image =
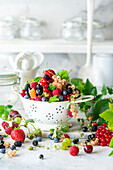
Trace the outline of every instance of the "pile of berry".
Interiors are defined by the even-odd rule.
[[[74,85],[70,84],[67,78],[63,78],[62,76],[58,76],[53,70],[49,69],[50,70],[45,70],[42,75],[42,77],[38,77],[33,80],[35,81],[30,83],[28,82],[26,83],[23,90],[21,91],[20,95],[26,99],[38,101],[48,102],[47,101],[51,102],[66,101],[70,101],[72,95],[73,95],[75,99],[79,97],[80,97],[80,92]]]
[[[111,132],[107,129],[106,124],[107,123],[103,123],[103,126],[99,127],[99,129],[97,130],[95,134],[96,138],[100,139],[99,140],[97,145],[102,146],[109,146],[111,139],[113,136],[113,132]]]

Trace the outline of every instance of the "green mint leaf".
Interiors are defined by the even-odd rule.
[[[8,118],[8,116],[11,111],[12,105],[6,105],[8,106],[0,105],[0,115],[1,119],[3,114],[4,116],[4,117]]]
[[[4,138],[9,136],[6,134],[2,134],[2,135]]]
[[[113,113],[113,106],[110,102],[109,105],[110,111],[112,111]]]
[[[43,78],[41,77],[37,77],[32,81],[37,82],[38,82]]]
[[[103,118],[99,118],[97,122],[99,125],[103,125],[104,121],[106,124],[106,122]]]
[[[107,110],[105,111],[99,115],[100,117],[107,121],[108,121],[108,122],[113,120],[113,112],[109,110]]]
[[[101,91],[103,95],[106,95],[107,93],[107,89],[105,85],[104,83]]]
[[[108,128],[112,130],[113,130],[113,121],[110,121],[108,124]]]
[[[102,99],[103,95],[102,94],[98,94],[94,99],[94,101],[100,101],[98,100]]]
[[[49,102],[51,103],[52,102],[58,102],[59,100],[57,97],[57,95],[54,96],[49,98]]]
[[[113,149],[113,136],[110,142],[110,145],[109,145],[111,149],[112,147]]]
[[[50,129],[49,131],[50,133],[54,133],[54,129]]]
[[[56,88],[53,84],[52,86],[52,83],[50,83],[48,89],[50,90],[54,90]]]
[[[5,106],[4,105],[0,105],[0,116],[1,118],[3,113],[4,115],[4,110]]]
[[[90,79],[87,79],[84,87],[83,94],[86,95],[91,95],[92,90],[93,86],[89,80]]]
[[[97,89],[98,88],[94,87],[93,86],[91,94],[94,96],[98,95],[97,94]]]
[[[107,156],[109,156],[113,155],[113,151],[111,151],[111,153]]]
[[[35,123],[33,119],[28,119],[27,118],[26,123],[31,122],[31,123]]]
[[[113,88],[111,88],[107,87],[108,92],[110,95],[113,94]]]

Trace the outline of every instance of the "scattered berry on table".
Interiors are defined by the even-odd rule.
[[[73,144],[78,144],[79,140],[78,138],[73,140]]]
[[[88,130],[88,129],[85,125],[83,128],[82,126],[82,131],[85,132],[89,131]]]
[[[69,117],[73,117],[72,113],[69,109],[68,112]]]
[[[97,125],[93,125],[92,127],[92,131],[95,132],[97,131]]]
[[[37,140],[33,140],[32,144],[34,145],[32,146],[37,146],[38,145],[38,141]]]
[[[9,127],[9,123],[8,123],[4,121],[3,120],[2,124],[1,124],[4,129],[7,129],[5,128]]]
[[[39,143],[40,142],[42,141],[42,137],[38,136],[37,135],[36,139]]]
[[[79,148],[76,146],[72,146],[69,151],[69,152],[71,156],[74,156],[78,155],[79,151]]]
[[[39,159],[44,159],[44,157],[41,153],[39,156]]]
[[[56,136],[54,139],[54,143],[58,143],[59,141],[59,140]]]
[[[15,150],[16,148],[16,146],[15,145],[11,145],[10,148],[11,150]]]
[[[19,112],[14,110],[12,110],[9,114],[10,117],[12,118],[16,116],[17,115],[19,115]]]
[[[68,134],[62,134],[60,138],[61,143],[65,138],[70,138]]]
[[[3,149],[0,149],[0,153],[5,154],[5,148],[1,148]]]
[[[33,146],[31,146],[27,149],[29,150],[33,150]]]
[[[5,129],[5,133],[9,135],[11,135],[11,133],[13,130],[13,128],[11,127],[7,127],[7,129]]]
[[[90,140],[94,139],[92,137],[92,135],[88,135],[88,139]]]
[[[68,138],[66,138],[62,141],[65,142],[66,142],[68,146],[68,147],[72,146],[72,141]]]
[[[12,122],[12,127],[13,129],[18,127],[20,125],[18,123],[14,122]]]
[[[22,146],[22,142],[19,140],[15,142],[14,141],[14,145],[17,147],[21,147]]]
[[[59,148],[62,150],[67,150],[68,146],[69,145],[65,142],[61,142],[59,145]]]
[[[51,133],[48,135],[49,139],[53,140],[52,135],[53,137],[53,133]]]
[[[14,130],[13,130],[11,134],[11,138],[16,141],[20,140],[22,143],[24,142],[25,138],[25,132],[21,129],[16,129]]]
[[[3,140],[3,136],[1,134],[0,136],[0,140]]]
[[[88,138],[85,142],[85,144],[89,143],[90,141]]]
[[[93,151],[93,146],[91,145],[85,145],[84,150],[85,152],[89,154],[90,153]]]

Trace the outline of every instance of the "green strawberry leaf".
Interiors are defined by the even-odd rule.
[[[111,88],[107,87],[108,92],[110,95],[113,94],[113,88]]]
[[[57,97],[57,95],[54,96],[49,98],[49,103],[54,102],[58,102],[59,100]]]
[[[104,83],[101,91],[103,95],[106,95],[107,93],[107,89],[105,85]]]
[[[111,149],[112,147],[113,149],[113,136],[110,142],[110,145],[109,145]]]
[[[90,79],[87,79],[84,87],[83,94],[86,95],[91,95],[92,90],[93,86],[89,80]]]
[[[109,156],[113,155],[113,151],[111,151],[111,153],[107,156]]]
[[[43,78],[41,77],[37,77],[32,81],[34,82],[38,82]]]
[[[54,90],[56,88],[53,84],[52,86],[52,83],[50,83],[48,89],[50,90]]]
[[[101,118],[100,114],[105,111],[105,110],[109,108],[109,100],[107,99],[103,99],[98,101],[97,102],[97,103],[93,105],[90,109],[88,113],[86,113],[86,115],[87,117],[92,116],[93,116],[93,119],[91,120],[97,120],[99,117],[100,116]]]

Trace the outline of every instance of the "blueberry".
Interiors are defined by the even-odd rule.
[[[4,141],[2,140],[0,140],[0,149],[5,148],[4,143]]]
[[[58,143],[59,141],[59,140],[56,136],[54,139],[54,143]]]
[[[3,149],[0,149],[0,153],[5,154],[5,148],[1,148]]]
[[[89,139],[85,141],[85,145],[86,144],[91,141]]]
[[[37,140],[33,140],[32,144],[34,145],[32,146],[37,146],[38,145],[38,141]]]
[[[54,140],[52,138],[53,134],[54,133],[51,133],[48,135],[49,139]]]
[[[10,148],[11,150],[15,150],[16,148],[15,144],[14,146],[13,144]]]
[[[45,73],[44,77],[47,81],[51,78],[46,74]]]
[[[92,136],[90,135],[88,135],[88,139],[91,140],[92,140]]]
[[[68,88],[67,91],[68,94],[71,94],[72,92],[72,88]]]
[[[95,134],[93,134],[91,135],[92,139],[95,138]]]
[[[67,84],[66,87],[67,89],[70,85],[71,87],[71,84]]]
[[[27,89],[30,88],[30,84],[28,82],[25,86],[25,90],[29,90]]]
[[[88,128],[85,126],[82,128],[83,132],[87,132]]]
[[[22,146],[22,142],[19,140],[17,141],[13,144],[17,147],[21,147]]]
[[[75,144],[77,144],[79,141],[78,137],[77,139],[74,139],[73,142]]]
[[[47,97],[42,97],[42,101],[44,102],[49,100],[48,99]]]
[[[63,95],[67,95],[67,91],[65,89],[63,92]]]
[[[39,159],[44,159],[44,156],[41,154],[40,153]]]
[[[58,99],[59,97],[59,101],[63,101],[63,96],[61,95],[59,95]]]
[[[0,145],[5,143],[4,142],[3,140],[0,140]]]
[[[25,99],[29,99],[29,95],[27,93],[24,97]]]
[[[43,91],[44,90],[38,89],[36,91],[36,95],[42,95]]]
[[[36,139],[36,141],[41,142],[42,140],[43,139],[39,136],[37,136]]]
[[[92,127],[92,131],[95,132],[97,131],[97,126],[95,125],[93,126]]]

